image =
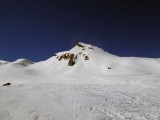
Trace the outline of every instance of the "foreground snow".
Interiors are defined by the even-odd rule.
[[[158,78],[148,80],[146,77],[146,81],[141,82],[143,83],[138,83],[139,79],[131,81],[118,81],[118,84],[94,84],[91,85],[87,84],[69,84],[43,83],[31,84],[33,83],[27,84],[17,84],[7,87],[0,87],[0,120],[160,120],[160,83],[156,82]],[[79,78],[75,80],[80,80]]]
[[[138,58],[124,58],[112,55],[96,47],[95,47],[81,43],[84,47],[83,48],[75,47],[69,51],[61,52],[45,61],[34,63],[28,60],[22,59],[12,62],[0,61],[0,120],[160,120],[160,59]],[[67,66],[68,60],[57,60],[56,57],[69,52],[77,55],[77,59],[75,59],[75,65],[71,66]],[[11,86],[1,86],[9,81]],[[85,54],[90,58],[85,62],[84,58]],[[92,47],[92,49],[87,49],[87,47]],[[112,69],[108,69],[109,66]]]

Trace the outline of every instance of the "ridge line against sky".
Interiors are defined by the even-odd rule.
[[[112,54],[120,56],[128,56],[147,57],[160,58],[160,3],[153,1],[108,1],[90,1],[86,0],[76,1],[69,0],[55,1],[48,0],[44,1],[40,0],[39,1],[35,0],[30,1],[22,0],[13,1],[11,0],[0,1],[0,59],[3,60],[13,61],[20,58],[25,58],[29,59],[33,61],[38,61],[47,59],[57,52],[69,50],[79,41],[97,46]]]

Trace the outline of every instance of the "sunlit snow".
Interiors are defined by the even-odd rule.
[[[109,53],[97,47],[87,44],[79,43],[69,51],[66,51],[57,53],[47,60],[35,63],[25,59],[20,59],[14,62],[9,62],[0,60],[0,120],[160,120],[160,58],[149,58],[127,57],[120,57]],[[75,64],[69,66],[68,64],[71,59]],[[7,83],[12,83],[9,85],[3,86]]]

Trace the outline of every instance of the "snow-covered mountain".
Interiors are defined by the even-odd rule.
[[[17,76],[22,76],[24,73],[24,76],[29,75],[27,76],[33,75],[34,76],[33,72],[38,74],[38,73],[43,74],[50,77],[50,76],[67,75],[74,75],[81,76],[82,74],[87,77],[99,75],[121,75],[138,74],[136,75],[145,74],[160,74],[160,59],[150,58],[125,57],[120,57],[106,52],[100,48],[96,47],[92,45],[81,43],[79,43],[69,51],[60,52],[55,54],[50,58],[48,60],[35,63],[34,63],[29,60],[24,59],[20,59],[14,62],[12,62],[0,61],[0,76],[4,76],[4,71],[8,71]],[[7,77],[9,72],[5,72]],[[13,73],[16,72],[17,72],[17,70],[19,74]]]
[[[44,65],[42,66],[47,66],[48,68],[52,66],[56,67],[56,70],[59,69],[59,71],[64,72],[72,73],[77,74],[86,73],[86,70],[88,75],[93,74],[115,75],[128,74],[149,74],[160,73],[160,59],[143,58],[129,57],[120,57],[110,54],[99,48],[91,45],[82,43],[78,43],[77,45],[70,50],[69,51],[61,52],[56,54],[52,57],[43,63]],[[74,65],[69,65],[69,62],[74,63]],[[52,73],[55,71],[55,69],[54,69]],[[66,71],[63,70],[66,69]],[[72,57],[73,54],[73,59]]]
[[[130,119],[135,120],[159,120],[160,118],[160,80],[160,58],[149,58],[127,57],[120,57],[109,53],[95,46],[79,42],[78,44],[74,46],[71,50],[62,52],[56,53],[50,58],[44,61],[36,62],[36,63],[26,59],[21,59],[11,62],[0,60],[0,120],[66,120],[126,120]]]

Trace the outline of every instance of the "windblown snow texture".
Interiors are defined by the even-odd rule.
[[[53,54],[53,56],[47,60],[35,63],[25,59],[21,59],[11,62],[0,60],[0,120],[160,120],[160,58],[149,58],[127,57],[120,57],[109,53],[95,46],[83,43],[79,43],[70,50]]]

